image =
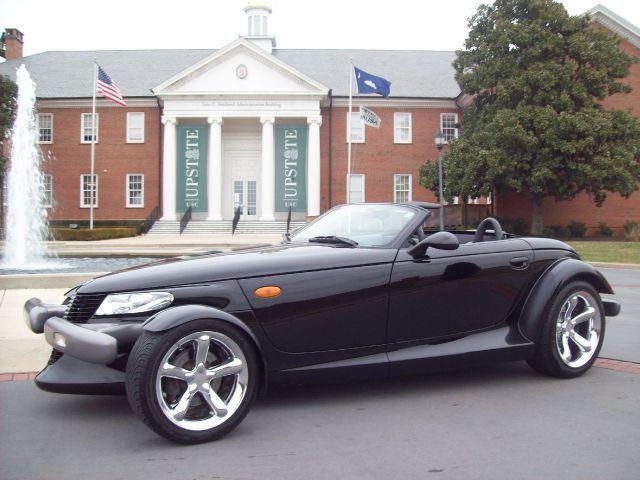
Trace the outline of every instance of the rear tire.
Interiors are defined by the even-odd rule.
[[[599,294],[591,284],[581,281],[575,281],[565,287],[552,298],[547,306],[542,330],[534,356],[528,360],[529,365],[537,371],[543,374],[560,378],[573,378],[584,374],[594,363],[602,346],[605,330],[605,320],[604,309]]]
[[[227,434],[241,422],[248,412],[256,396],[259,374],[258,358],[253,343],[240,331],[233,326],[219,320],[197,320],[168,331],[158,333],[144,332],[134,346],[129,356],[126,372],[126,389],[129,402],[135,413],[153,430],[164,437],[179,443],[192,444],[215,440]]]

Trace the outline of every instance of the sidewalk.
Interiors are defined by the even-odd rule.
[[[54,241],[46,242],[48,248],[59,256],[160,256],[165,257],[204,252],[212,250],[222,250],[240,248],[245,248],[251,246],[279,243],[282,238],[279,234],[239,234],[235,235],[217,234],[204,234],[202,235],[143,235],[136,237],[91,241]],[[4,248],[4,242],[0,242],[0,253]]]
[[[32,297],[38,297],[46,303],[61,303],[66,289],[17,289],[0,291],[0,373],[19,372],[31,372],[41,370],[46,363],[52,349],[46,342],[43,335],[37,335],[31,332],[23,320],[22,308],[26,300]]]

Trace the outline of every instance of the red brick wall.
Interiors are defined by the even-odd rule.
[[[365,201],[370,202],[378,202],[393,201],[393,174],[412,174],[412,200],[417,201],[436,201],[436,196],[419,184],[418,168],[428,159],[436,162],[438,153],[433,138],[440,125],[440,114],[444,112],[458,113],[457,109],[436,109],[392,107],[370,107],[381,117],[381,125],[379,129],[366,126],[365,143],[352,143],[352,174],[365,174]],[[346,125],[348,108],[344,107],[334,107],[332,126],[332,206],[346,203],[347,148]],[[329,207],[329,108],[322,108],[323,123],[321,129],[321,209],[325,212]],[[412,144],[394,144],[394,112],[412,112]]]
[[[95,147],[95,172],[99,178],[99,205],[94,211],[94,220],[144,220],[154,207],[159,205],[159,187],[160,183],[159,164],[160,154],[159,141],[160,129],[158,108],[129,108],[103,107],[96,110],[99,115],[99,141]],[[91,107],[79,109],[71,108],[40,109],[38,113],[53,113],[53,143],[40,145],[44,159],[43,171],[53,175],[53,207],[50,211],[50,220],[89,220],[89,208],[80,208],[80,174],[90,174],[90,144],[81,144],[81,113],[91,113]],[[144,208],[126,208],[126,173],[144,174]],[[145,142],[140,144],[126,143],[126,112],[145,112]]]

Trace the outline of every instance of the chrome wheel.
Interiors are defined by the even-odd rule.
[[[590,361],[598,349],[601,336],[602,324],[602,315],[598,303],[591,293],[586,291],[579,291],[571,294],[562,305],[556,322],[555,341],[558,354],[564,364],[569,367],[574,368],[582,367]]]
[[[172,423],[184,429],[192,431],[204,431],[218,426],[230,419],[240,406],[246,394],[249,382],[249,372],[247,366],[247,360],[240,346],[232,339],[223,333],[210,331],[202,331],[187,335],[171,346],[162,359],[155,378],[155,388],[157,400],[163,415]]]

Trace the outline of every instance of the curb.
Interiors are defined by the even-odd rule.
[[[39,372],[22,372],[20,373],[0,373],[0,383],[4,382],[15,381],[34,380]]]
[[[624,263],[602,262],[587,262],[595,267],[602,268],[612,268],[625,269],[640,270],[640,264],[630,263]]]

